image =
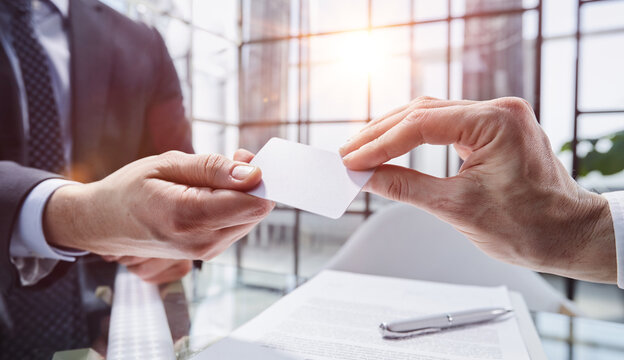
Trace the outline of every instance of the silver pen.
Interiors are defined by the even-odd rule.
[[[386,323],[384,322],[379,326],[382,337],[387,338],[399,338],[408,337],[432,333],[451,328],[487,322],[497,319],[514,311],[513,310],[502,308],[483,308],[470,310],[422,317]]]

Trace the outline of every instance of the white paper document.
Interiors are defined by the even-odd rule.
[[[200,355],[197,359],[244,359],[368,360],[405,359],[417,360],[514,359],[530,359],[515,317],[511,316],[503,320],[449,330],[438,333],[405,339],[395,340],[382,339],[378,330],[379,323],[412,317],[487,307],[512,308],[508,292],[504,287],[491,288],[443,284],[331,271],[325,271],[234,332],[229,338]],[[237,344],[250,344],[242,347],[256,346],[260,350],[257,357],[227,356],[238,348]],[[221,349],[218,357],[213,356],[215,349]]]
[[[277,138],[271,138],[252,160],[251,164],[259,167],[262,171],[263,180],[258,187],[248,193],[252,195],[284,204],[317,214],[336,219],[342,215],[372,175],[374,171],[356,171],[348,170],[343,164],[339,154],[310,146]]]

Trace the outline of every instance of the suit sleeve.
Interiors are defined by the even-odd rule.
[[[192,144],[191,123],[186,119],[183,103],[183,97],[179,79],[175,68],[162,37],[157,30],[153,29],[155,40],[154,52],[158,54],[159,62],[158,69],[155,73],[159,74],[147,112],[147,121],[149,140],[153,153],[157,154],[170,150],[177,150],[189,153],[195,153]],[[194,267],[201,268],[203,262],[199,260],[194,260]]]
[[[0,247],[0,291],[4,293],[15,286],[19,286],[19,277],[17,271],[10,258],[10,242],[17,219],[23,202],[32,189],[41,182],[47,179],[58,178],[59,175],[23,166],[11,161],[0,161]]]
[[[190,122],[186,118],[183,103],[183,98],[179,79],[172,60],[169,54],[163,39],[157,30],[153,29],[154,35],[154,55],[158,60],[155,64],[156,70],[153,74],[157,74],[146,114],[147,133],[153,152],[157,154],[171,150],[177,150],[189,153],[193,153]]]

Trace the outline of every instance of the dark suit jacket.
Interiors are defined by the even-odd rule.
[[[139,158],[173,149],[192,153],[190,126],[184,115],[179,80],[162,38],[155,29],[130,20],[95,0],[71,0],[68,20],[71,60],[73,162],[72,178],[85,182],[94,181]],[[18,275],[9,258],[9,242],[22,203],[32,188],[42,181],[57,175],[27,167],[27,133],[25,129],[24,104],[19,91],[19,70],[14,54],[0,46],[0,291],[7,292],[20,285]],[[8,31],[8,13],[0,11],[0,32]]]

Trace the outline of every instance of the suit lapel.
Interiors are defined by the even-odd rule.
[[[85,169],[90,167],[89,163],[97,159],[102,130],[107,112],[108,94],[110,86],[113,56],[112,43],[112,34],[113,24],[109,23],[108,17],[100,16],[101,6],[96,0],[71,0],[69,13],[71,58],[72,89],[73,105],[72,111],[73,131],[73,141],[74,172],[78,180],[86,180],[81,175],[86,173]]]

